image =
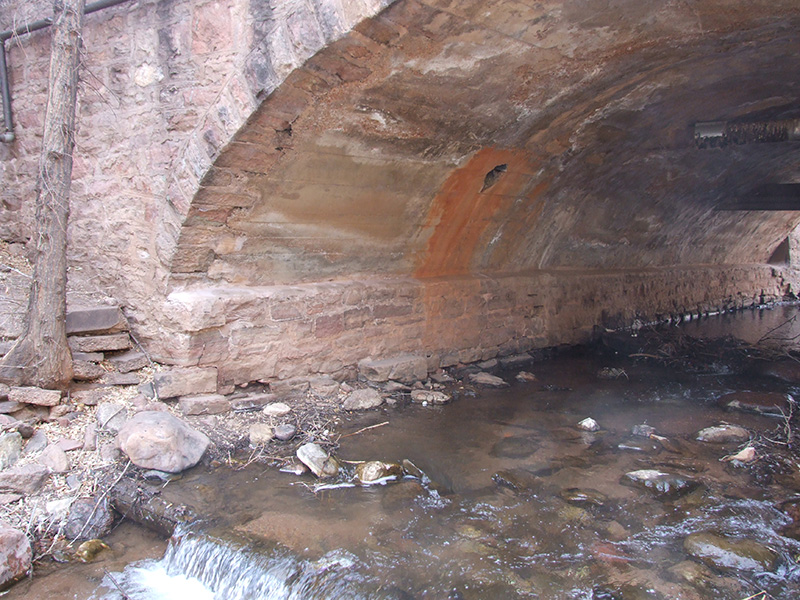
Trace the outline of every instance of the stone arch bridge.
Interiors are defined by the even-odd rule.
[[[800,153],[800,5],[794,0],[541,0],[134,0],[87,16],[84,34],[86,55],[70,224],[71,284],[99,290],[122,303],[134,329],[156,357],[172,364],[216,366],[220,389],[255,380],[267,382],[323,374],[350,376],[361,358],[409,357],[427,370],[589,339],[597,328],[746,305],[790,292],[794,273],[786,256],[799,215]],[[30,234],[32,194],[47,78],[48,34],[44,30],[6,41],[17,140],[0,148],[2,187],[0,238],[18,244]]]

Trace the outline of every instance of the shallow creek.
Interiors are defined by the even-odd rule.
[[[742,443],[708,444],[694,440],[697,430],[723,422],[741,425],[756,435],[773,435],[781,419],[723,410],[715,399],[732,391],[800,392],[775,380],[722,373],[695,375],[617,357],[589,353],[562,357],[525,366],[538,380],[516,383],[514,371],[499,373],[511,386],[460,395],[445,406],[408,405],[349,416],[342,426],[344,435],[388,420],[388,424],[343,438],[336,456],[347,461],[409,459],[425,474],[382,485],[312,489],[317,481],[253,463],[242,470],[198,467],[163,488],[165,498],[192,506],[206,518],[166,543],[126,523],[107,540],[112,548],[91,565],[66,565],[13,587],[7,598],[123,599],[161,599],[464,598],[632,599],[652,598],[740,600],[765,590],[760,598],[800,598],[800,542],[779,533],[791,520],[775,506],[800,492],[798,465],[788,472],[756,476],[756,470],[719,459],[740,449]],[[682,543],[689,534],[705,531],[755,541],[772,549],[778,557],[771,569],[717,571],[689,558]],[[664,501],[620,481],[627,471],[661,468],[702,482],[691,492]],[[748,312],[712,321],[718,335],[737,328],[757,339],[796,310],[781,308],[765,313]],[[667,443],[630,435],[632,426],[648,423]],[[582,432],[575,425],[587,416],[595,419],[602,429],[595,433]],[[597,378],[603,366],[625,370],[617,379]],[[574,497],[573,487],[591,496],[587,502]],[[708,333],[691,324],[691,335]]]

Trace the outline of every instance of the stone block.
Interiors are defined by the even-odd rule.
[[[55,406],[60,403],[61,396],[61,392],[57,390],[48,390],[35,387],[11,387],[8,396],[10,402],[17,402],[23,404],[32,404],[42,406]]]
[[[128,350],[131,346],[130,336],[126,333],[118,333],[116,334],[89,336],[72,336],[68,338],[69,346],[72,351],[83,352],[102,352],[120,350]]]
[[[182,396],[188,396],[200,394],[213,393],[217,392],[217,369],[213,367],[187,367],[183,368],[176,368],[156,373],[154,379],[155,390],[160,398],[170,398]]]
[[[126,373],[138,370],[148,365],[149,361],[144,353],[136,350],[129,350],[120,354],[114,355],[108,357],[108,362],[114,366],[119,373]]]
[[[364,359],[358,362],[359,374],[370,381],[383,382],[390,380],[399,381],[403,383],[412,383],[426,379],[428,372],[427,358],[420,356],[407,354],[399,356],[375,360],[371,359]]]
[[[93,362],[78,360],[73,360],[73,379],[77,381],[90,381],[98,379],[107,373],[100,365]]]
[[[115,306],[99,306],[93,307],[74,308],[67,311],[66,320],[66,328],[67,334],[87,334],[116,333],[129,330],[129,326],[119,307]]]
[[[222,414],[231,411],[231,403],[224,396],[217,394],[201,394],[203,395],[186,396],[179,398],[179,405],[181,410],[184,415],[199,415]]]
[[[72,357],[74,361],[85,361],[98,363],[104,361],[104,354],[101,352],[72,352]]]
[[[96,389],[93,389],[76,391],[71,393],[71,396],[74,401],[88,406],[92,406],[96,405],[102,401],[107,391],[101,388]]]

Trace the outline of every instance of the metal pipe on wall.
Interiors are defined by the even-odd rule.
[[[2,97],[5,131],[0,134],[0,142],[10,143],[16,140],[13,125],[13,116],[11,108],[11,97],[5,49],[5,41],[13,37],[28,34],[52,25],[52,18],[47,17],[21,26],[11,30],[0,32],[0,96]],[[132,0],[99,0],[85,6],[83,14],[90,14],[100,10],[131,1]]]

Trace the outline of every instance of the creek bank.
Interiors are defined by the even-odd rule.
[[[151,364],[125,374],[136,376],[138,384],[91,386],[83,381],[74,393],[52,406],[19,403],[10,418],[15,419],[21,410],[30,417],[7,430],[14,435],[13,448],[21,441],[20,459],[0,473],[0,481],[12,482],[22,469],[18,482],[38,482],[31,489],[8,483],[7,491],[19,495],[6,506],[31,506],[35,491],[43,491],[43,498],[55,503],[67,496],[78,498],[64,505],[51,504],[51,511],[41,515],[34,532],[43,537],[33,544],[41,559],[55,536],[70,541],[63,523],[73,513],[71,534],[84,517],[88,528],[74,537],[101,537],[106,525],[87,522],[85,506],[102,498],[102,489],[114,488],[107,498],[113,521],[120,513],[167,533],[195,515],[191,507],[175,507],[177,514],[168,512],[157,489],[170,481],[165,470],[183,471],[187,466],[163,468],[140,461],[118,436],[144,415],[165,415],[180,421],[206,436],[209,441],[199,460],[207,466],[238,468],[252,462],[270,463],[296,472],[297,449],[314,444],[323,463],[318,472],[334,481],[366,483],[383,479],[364,467],[341,465],[335,454],[341,437],[359,432],[340,433],[350,410],[388,418],[390,425],[394,409],[426,410],[435,415],[442,401],[453,402],[478,392],[491,379],[470,377],[485,372],[488,366],[460,365],[446,373],[436,373],[422,381],[410,381],[406,373],[400,381],[334,381],[284,382],[279,385],[250,384],[227,395],[199,393],[208,386],[208,374],[175,369],[166,377],[158,376],[167,369]],[[691,434],[680,438],[655,433],[660,428],[644,424],[633,428],[633,436],[613,433],[617,424],[604,422],[602,430],[594,419],[595,433],[573,431],[588,448],[632,452],[664,475],[692,483],[688,485],[651,478],[655,483],[642,486],[644,499],[653,494],[666,503],[690,495],[701,475],[671,470],[654,462],[690,465],[686,453],[695,441]],[[577,510],[565,509],[563,516],[582,526],[592,522],[594,510],[606,507],[601,491],[569,487],[560,497]],[[491,445],[491,456],[526,462],[542,447],[538,435],[514,434]],[[530,497],[547,470],[538,470],[536,475],[513,471],[498,472],[494,478],[498,487]],[[418,489],[426,475],[402,465],[403,470],[390,472],[399,495]],[[60,474],[40,462],[45,449],[56,444],[69,459],[70,469]],[[496,377],[504,382],[513,380],[537,390],[542,389],[536,376],[500,372]],[[358,392],[373,399],[373,407],[354,408],[345,401]],[[202,398],[223,411],[195,410],[196,402],[186,402],[186,398]],[[766,458],[740,469],[744,477],[758,472]],[[733,455],[738,442],[721,442],[719,455]],[[759,452],[769,456],[762,438],[747,429],[746,439],[761,444]],[[574,457],[559,467],[548,465],[549,470],[574,468],[579,462]],[[601,378],[628,385],[628,374]],[[375,460],[383,457],[364,456],[365,464],[397,465]],[[158,394],[190,391],[192,396],[168,398]],[[554,394],[568,394],[568,387],[550,386]],[[102,484],[91,484],[92,477],[97,473],[105,475]],[[118,480],[129,457],[134,465]],[[333,460],[338,464],[335,475],[329,466]],[[115,373],[103,360],[103,369]],[[143,472],[154,467],[162,473]],[[185,384],[190,380],[196,382],[197,388]],[[402,481],[404,477],[413,477],[418,481]],[[92,469],[80,471],[87,462]],[[618,525],[615,535],[623,536]],[[155,485],[145,480],[158,479]]]

